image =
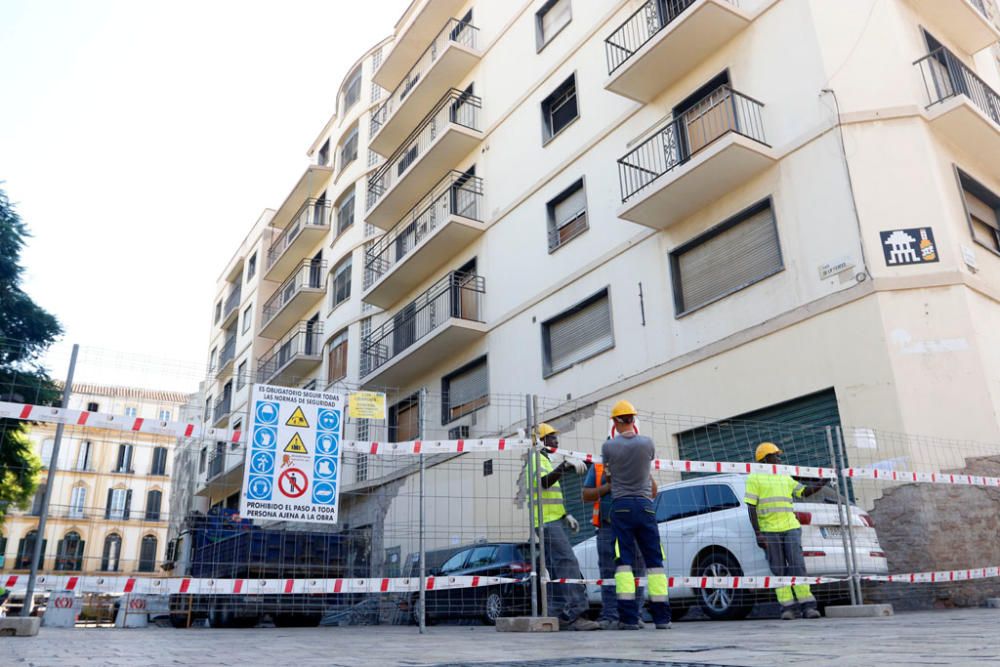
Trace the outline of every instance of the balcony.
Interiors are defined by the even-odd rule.
[[[333,166],[312,164],[308,166],[280,207],[276,210],[270,222],[271,226],[277,229],[283,229],[290,224],[307,201],[321,196],[325,189],[334,170]]]
[[[762,172],[776,162],[776,156],[765,140],[762,119],[763,104],[723,85],[706,96],[693,107],[672,121],[618,161],[623,206],[618,213],[618,217],[658,229],[664,229],[730,192]]]
[[[221,350],[219,358],[219,367],[215,378],[220,379],[230,376],[232,372],[234,364],[237,338],[234,331],[226,340]]]
[[[284,275],[300,261],[330,230],[331,203],[323,199],[310,198],[302,206],[284,229],[276,229],[266,256],[266,268],[263,277],[268,278],[273,275]]]
[[[218,323],[219,328],[225,329],[229,327],[235,319],[234,315],[238,314],[242,296],[240,284],[236,284],[230,292],[224,303],[221,320]]]
[[[738,8],[738,0],[649,0],[604,40],[609,76],[604,89],[643,103],[648,103],[715,52],[750,24],[750,16]]]
[[[484,277],[473,274],[452,272],[398,312],[389,320],[362,340],[361,351],[361,375],[363,385],[385,387],[398,387],[419,376],[470,343],[486,335],[487,327],[482,321],[481,299],[485,292]]]
[[[424,281],[463,248],[467,246],[485,231],[482,205],[482,179],[453,171],[443,179],[401,220],[366,252],[363,301],[385,309],[393,305],[414,286]]]
[[[995,157],[1000,154],[1000,95],[989,86],[947,49],[939,48],[914,63],[920,70],[929,103],[927,107],[928,120],[935,131],[966,155],[983,157],[992,165],[996,164]]]
[[[286,331],[296,322],[302,319],[322,298],[325,293],[324,278],[327,263],[314,260],[305,260],[285,281],[265,304],[262,313],[262,326],[259,335],[266,338],[277,338],[280,333]]]
[[[939,31],[964,53],[973,54],[991,45],[1000,39],[1000,31],[989,20],[983,0],[908,0],[917,12],[928,20],[929,28],[935,32]]]
[[[482,141],[483,135],[479,128],[481,100],[477,97],[452,88],[400,146],[368,180],[367,207],[366,222],[387,231],[432,188],[441,175],[454,167]]]
[[[231,413],[231,394],[225,394],[215,402],[213,409],[213,423],[216,428],[224,426],[228,423],[228,419]]]
[[[421,54],[428,43],[433,40],[441,25],[465,6],[465,0],[415,0],[395,27],[395,37],[392,49],[384,57],[380,67],[373,73],[373,80],[388,91],[394,89]]]
[[[262,383],[294,386],[321,362],[321,337],[322,329],[320,325],[300,322],[296,329],[289,332],[260,357],[258,365],[259,378]]]
[[[478,28],[451,17],[382,105],[371,116],[369,147],[382,155],[388,155],[400,145],[412,127],[416,125],[446,90],[460,83],[481,58],[481,52],[477,50]]]

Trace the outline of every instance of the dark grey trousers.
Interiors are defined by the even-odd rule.
[[[564,519],[544,523],[545,566],[551,579],[581,579],[582,575],[576,558],[569,540]],[[586,587],[581,584],[559,584],[551,583],[547,585],[548,591],[548,614],[559,619],[563,623],[570,623],[576,620],[589,606],[586,595]]]

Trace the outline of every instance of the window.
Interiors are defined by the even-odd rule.
[[[133,472],[132,465],[132,459],[134,449],[132,444],[120,444],[119,447],[116,466],[113,472],[124,473],[129,473]]]
[[[463,550],[449,558],[440,568],[440,573],[446,573],[456,571],[464,568],[464,566],[470,554],[470,550]]]
[[[357,103],[360,98],[361,88],[361,68],[357,67],[350,75],[344,86],[342,94],[343,98],[343,113],[345,113],[353,107]]]
[[[51,465],[51,461],[54,448],[54,438],[45,438],[42,442],[40,456],[43,466],[47,468]]]
[[[470,554],[467,562],[464,568],[476,568],[485,567],[491,565],[494,561],[497,550],[497,546],[492,545],[488,546],[480,546],[473,549]]]
[[[489,404],[488,366],[486,357],[483,357],[446,376],[442,380],[442,425],[446,424]]]
[[[339,169],[343,170],[352,162],[357,158],[358,152],[358,127],[355,125],[341,143],[340,154],[340,164]]]
[[[581,178],[547,203],[548,233],[548,245],[550,253],[588,229],[587,206],[584,182]]]
[[[57,553],[55,567],[56,571],[77,571],[82,569],[84,546],[84,542],[76,531],[69,531],[57,544]]]
[[[6,554],[7,541],[7,537],[1,534],[0,535],[0,571],[4,568],[5,563],[5,559],[2,555]]]
[[[172,411],[168,409],[160,409],[159,414],[159,420],[168,422],[172,420]]]
[[[704,514],[707,508],[704,487],[699,485],[694,485],[668,490],[658,496],[656,507],[657,518],[658,522],[675,520]]]
[[[252,325],[253,319],[253,306],[251,302],[244,310],[242,316],[242,333],[247,333],[250,329]]]
[[[348,350],[348,330],[344,329],[331,340],[328,345],[328,383],[332,383],[342,379],[347,376]]]
[[[124,413],[126,417],[131,417],[133,418],[137,416],[137,408],[133,406],[128,406],[124,408]]]
[[[536,13],[536,36],[537,50],[541,51],[572,19],[571,5],[570,0],[548,0]]]
[[[71,518],[82,518],[85,516],[87,488],[83,485],[74,487],[71,491],[71,498],[68,516]]]
[[[256,273],[257,259],[257,253],[252,254],[247,261],[246,267],[246,271],[245,282],[249,283],[250,280],[254,277]]]
[[[352,188],[340,201],[337,205],[337,237],[354,224],[355,212],[355,198],[354,191]]]
[[[100,570],[107,572],[118,572],[120,565],[120,559],[122,543],[122,539],[119,535],[112,533],[106,537],[104,543]]]
[[[147,535],[142,538],[141,543],[138,567],[137,570],[140,572],[153,572],[155,568],[157,541],[156,537],[152,535]]]
[[[389,414],[388,441],[393,442],[403,442],[416,440],[420,438],[420,415],[419,394],[415,394],[390,407]]]
[[[712,484],[705,486],[708,512],[713,512],[740,507],[740,502],[731,487],[725,484]]]
[[[542,101],[541,106],[543,121],[543,144],[548,142],[557,135],[579,116],[575,78],[574,73],[552,93]]]
[[[158,490],[152,490],[147,493],[145,517],[145,520],[150,521],[159,521],[161,517],[160,512],[161,508],[162,492]]]
[[[767,200],[740,213],[675,250],[670,255],[676,313],[682,315],[738,291],[782,270],[783,264],[771,201]]]
[[[303,389],[309,391],[315,391],[318,387],[318,381],[314,378],[307,382],[303,385]]]
[[[221,318],[223,302],[221,299],[216,305],[215,310],[214,319],[214,323],[218,324],[218,323]]]
[[[959,170],[958,175],[972,236],[976,242],[996,252],[1000,252],[1000,197],[995,194]]]
[[[152,475],[166,475],[167,453],[167,449],[164,447],[155,447],[153,451],[153,458],[150,473]]]
[[[105,519],[116,519],[129,520],[132,490],[120,489],[108,489],[107,499],[106,504]]]
[[[329,164],[330,144],[330,140],[331,139],[327,138],[319,150],[317,157],[317,161],[318,165],[322,166],[326,166]]]
[[[214,372],[217,366],[218,352],[217,348],[212,348],[210,355],[210,359],[209,370]]]
[[[38,536],[37,530],[32,530],[25,535],[19,542],[14,565],[15,569],[30,569],[34,555],[35,544]],[[45,553],[47,549],[47,540],[42,539],[41,557],[39,564],[39,569],[43,569]]]
[[[609,292],[605,289],[581,303],[542,324],[543,352],[543,373],[546,377],[614,347],[614,342]]]
[[[207,465],[207,448],[203,448],[200,452],[199,459],[199,473],[201,474],[205,473]]]
[[[92,445],[90,441],[81,441],[79,445],[77,461],[76,462],[76,470],[91,470],[91,451]]]
[[[239,363],[237,368],[236,389],[239,390],[243,388],[247,383],[247,359]]]
[[[88,402],[87,405],[87,411],[92,412],[98,412],[99,410],[99,404],[96,402]]]
[[[40,482],[37,487],[32,502],[31,515],[40,516],[44,500],[44,496],[47,488],[47,482]]]
[[[331,300],[331,309],[350,298],[351,290],[352,256],[348,254],[335,268],[332,275]]]

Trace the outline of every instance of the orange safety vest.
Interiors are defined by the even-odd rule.
[[[592,524],[596,527],[600,528],[601,524],[600,513],[600,496],[598,500],[593,503]],[[603,469],[603,463],[594,463],[595,473],[595,488],[599,489],[602,485]]]

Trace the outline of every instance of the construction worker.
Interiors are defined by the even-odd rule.
[[[619,616],[613,579],[615,575],[615,539],[611,524],[611,479],[602,463],[595,463],[590,467],[584,480],[582,493],[584,502],[593,502],[592,523],[595,527],[597,534],[596,540],[598,564],[600,577],[605,582],[601,587],[602,609],[597,621],[603,630],[618,626]],[[646,576],[646,567],[640,551],[636,549],[634,575],[641,578]],[[644,595],[644,587],[638,587],[636,593],[640,608]],[[656,481],[651,479],[653,499],[657,492]]]
[[[803,576],[807,574],[801,547],[801,526],[794,512],[793,499],[808,497],[822,489],[830,480],[816,480],[803,483],[788,475],[753,473],[747,477],[745,498],[751,523],[755,532],[758,546],[764,550],[773,574],[781,577]],[[782,607],[781,620],[797,619],[796,600],[801,608],[803,617],[810,619],[819,618],[820,614],[816,607],[816,601],[808,584],[797,584],[776,589],[776,597]],[[763,442],[756,448],[755,459],[757,463],[780,464],[782,450],[773,442]]]
[[[532,494],[536,503],[541,503],[544,531],[545,566],[550,579],[582,579],[582,575],[568,536],[567,527],[575,533],[579,530],[579,525],[575,518],[566,512],[559,481],[563,474],[572,471],[582,475],[586,468],[580,460],[566,459],[555,468],[549,457],[558,447],[557,430],[548,424],[543,423],[538,426],[538,435],[542,442],[539,471],[541,491],[540,500],[532,487]],[[548,589],[548,614],[558,618],[560,630],[572,630],[587,631],[601,629],[597,623],[581,616],[589,607],[584,584],[549,584]],[[538,529],[537,508],[532,524]]]
[[[611,526],[615,536],[616,559],[615,586],[619,616],[619,630],[639,630],[639,610],[633,566],[636,560],[636,545],[647,564],[650,611],[657,629],[669,629],[671,617],[668,599],[668,586],[652,495],[651,464],[655,457],[655,448],[651,439],[636,432],[634,422],[637,412],[630,402],[622,400],[613,405],[612,414],[617,434],[602,445],[602,457],[606,472],[611,474]]]

